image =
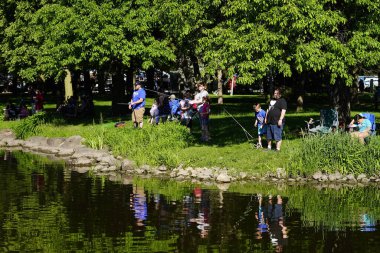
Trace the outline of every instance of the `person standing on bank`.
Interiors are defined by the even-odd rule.
[[[193,100],[189,103],[197,106],[197,110],[200,111],[203,104],[203,98],[209,95],[204,84],[203,83],[199,83],[198,82],[197,87],[199,91],[195,96]]]
[[[280,151],[281,147],[283,127],[285,122],[285,116],[287,108],[287,103],[285,99],[281,97],[282,95],[280,89],[276,88],[274,92],[274,98],[276,101],[273,106],[269,109],[265,119],[265,123],[267,124],[267,132],[268,150],[272,150],[272,140],[276,141],[276,151]]]
[[[131,101],[129,105],[129,109],[132,109],[132,121],[134,125],[135,128],[139,127],[142,128],[143,126],[143,118],[145,111],[146,92],[145,91],[141,86],[141,84],[138,80],[135,84],[135,88]]]

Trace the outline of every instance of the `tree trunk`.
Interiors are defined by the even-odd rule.
[[[217,73],[218,79],[218,104],[223,104],[223,82],[222,77],[223,75],[222,70],[219,69]]]
[[[123,76],[123,66],[121,62],[119,61],[114,61],[113,64],[113,68],[114,70],[112,78],[112,112],[113,116],[121,116],[127,112],[127,106],[121,103],[127,103],[125,95],[125,84]]]
[[[134,84],[136,80],[134,67],[133,66],[129,66],[127,70],[127,85],[126,83],[127,96],[130,96],[131,98],[134,88]]]
[[[150,68],[146,71],[147,83],[146,81],[146,86],[145,86],[147,89],[154,90],[154,75],[155,71],[154,68]]]
[[[193,65],[194,76],[196,79],[197,81],[200,77],[200,71],[199,67],[198,58],[194,55],[196,54],[192,53],[190,55],[190,59]]]
[[[105,93],[105,87],[108,75],[105,70],[101,68],[101,69],[98,70],[97,75],[98,91],[98,92],[100,95],[104,95]]]
[[[358,90],[359,89],[358,84],[358,77],[356,76],[350,89],[351,91],[351,103],[356,104],[358,104],[359,103]]]
[[[66,72],[66,76],[64,80],[64,90],[65,88],[64,100],[66,101],[71,97],[74,95],[73,92],[72,78],[70,70],[66,69],[65,72]]]
[[[89,70],[85,70],[83,71],[84,79],[84,93],[87,95],[92,95],[91,86],[90,72]]]
[[[73,70],[75,71],[70,71],[71,73],[71,80],[73,92],[74,96],[77,98],[79,94],[78,93],[79,88],[78,90],[80,80],[80,76],[81,72],[78,70]]]
[[[14,74],[12,80],[12,86],[10,87],[11,91],[14,95],[18,95],[18,91],[17,87],[18,83],[18,75],[16,74]]]
[[[303,108],[304,102],[305,88],[305,84],[306,80],[305,79],[305,75],[304,75],[301,73],[298,78],[299,82],[295,82],[294,91],[297,102],[297,106],[296,110],[297,112],[301,112],[305,109]]]
[[[336,84],[332,85],[330,94],[334,108],[338,111],[339,118],[339,122],[344,126],[350,121],[351,106],[350,102],[351,100],[350,87],[348,87],[342,79],[337,79]]]

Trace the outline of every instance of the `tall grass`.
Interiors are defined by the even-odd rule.
[[[343,174],[356,174],[365,173],[369,175],[375,174],[380,168],[380,137],[372,137],[367,145],[360,144],[357,139],[352,138],[348,133],[336,133],[332,134],[304,136],[303,141],[290,160],[289,163],[288,169],[290,173],[298,175],[310,175],[317,171],[322,171],[328,173],[334,173],[336,170]]]
[[[142,129],[133,129],[130,125],[123,128],[116,128],[112,126],[104,126],[100,127],[97,125],[92,126],[84,135],[86,142],[90,147],[98,149],[108,147],[115,156],[119,156],[127,157],[135,161],[139,164],[164,165],[171,167],[178,166],[181,162],[178,152],[182,149],[187,148],[192,141],[192,137],[186,128],[175,123],[168,122],[168,123],[156,126],[146,126]]]
[[[22,139],[26,139],[26,138],[34,135],[37,134],[39,126],[45,124],[49,116],[44,112],[40,112],[28,117],[23,120],[19,121],[17,125],[14,128],[15,133],[17,138]]]

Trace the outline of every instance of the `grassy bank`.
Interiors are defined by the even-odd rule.
[[[121,117],[109,117],[111,103],[107,101],[96,100],[96,117],[84,119],[64,119],[50,113],[54,107],[53,102],[47,105],[47,115],[31,117],[22,121],[0,122],[0,128],[13,128],[21,137],[26,138],[33,135],[40,135],[50,137],[65,137],[75,135],[80,135],[84,137],[88,146],[95,148],[109,148],[116,155],[120,155],[136,161],[139,164],[159,165],[164,164],[170,167],[174,167],[180,165],[196,167],[224,167],[237,172],[263,173],[274,171],[277,167],[282,167],[294,174],[310,174],[319,169],[329,172],[335,171],[359,173],[363,172],[374,173],[380,168],[378,162],[380,145],[377,137],[372,140],[368,146],[362,146],[355,142],[345,135],[322,139],[314,138],[303,139],[300,134],[300,129],[304,127],[304,121],[311,117],[318,118],[320,109],[328,106],[319,102],[327,100],[321,97],[311,96],[305,99],[305,111],[301,113],[296,113],[293,104],[289,102],[289,109],[286,116],[285,136],[281,152],[267,152],[252,148],[252,143],[248,141],[244,132],[225,111],[231,113],[255,138],[257,130],[253,128],[253,114],[252,105],[256,102],[265,103],[265,98],[261,96],[226,96],[224,105],[212,104],[212,114],[210,126],[212,135],[212,141],[206,144],[198,141],[200,134],[198,121],[194,122],[194,134],[189,134],[185,128],[175,123],[168,123],[164,125],[154,126],[146,124],[143,130],[133,130],[128,113]],[[355,105],[353,114],[363,111],[371,111],[369,99],[365,93],[361,99],[363,103]],[[123,128],[115,128],[114,123],[121,120],[125,120],[127,125]],[[376,118],[380,119],[380,113],[376,112]],[[148,99],[148,108],[153,99]],[[328,158],[325,154],[331,154]]]

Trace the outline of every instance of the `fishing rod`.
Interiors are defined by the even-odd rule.
[[[164,93],[159,92],[154,90],[143,88],[145,90],[157,93],[157,94],[162,95],[169,97],[171,96]],[[130,105],[130,102],[126,103],[116,103],[119,105]]]
[[[145,88],[143,89],[149,91],[156,93],[160,95],[164,95],[165,96],[170,97],[170,95],[164,93],[149,89]]]
[[[223,108],[226,113],[239,125],[245,134],[248,141],[248,142],[252,142],[254,138],[241,124],[237,121],[235,117],[224,108]],[[253,146],[256,147],[257,147],[256,145],[252,143]]]

